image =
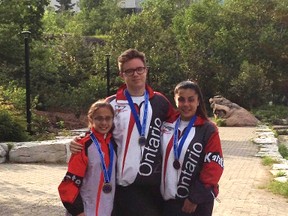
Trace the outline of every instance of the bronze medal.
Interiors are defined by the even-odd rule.
[[[102,189],[105,194],[106,192],[106,194],[111,192],[112,190],[112,185],[109,183],[104,183]]]
[[[180,169],[180,164],[179,160],[174,160],[173,165],[173,166],[176,170]]]
[[[140,136],[138,141],[140,146],[145,146],[146,142],[146,138],[144,136]]]

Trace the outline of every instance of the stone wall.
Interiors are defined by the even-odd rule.
[[[65,138],[54,140],[41,141],[29,142],[7,143],[0,143],[0,163],[8,162],[17,163],[66,163],[70,156],[69,145],[70,141],[74,138],[70,137],[65,137]]]

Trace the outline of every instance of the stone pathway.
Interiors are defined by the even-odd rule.
[[[275,195],[262,188],[272,177],[267,168],[261,165],[261,159],[254,156],[258,150],[258,146],[249,142],[255,135],[255,128],[220,127],[219,129],[224,154],[225,168],[223,175],[220,182],[220,191],[219,198],[221,203],[215,202],[215,206],[213,216],[286,216],[288,209],[288,199]],[[63,177],[66,171],[66,165],[28,164],[11,164],[0,164],[0,215],[7,216],[63,216],[65,212],[58,196],[57,188]]]

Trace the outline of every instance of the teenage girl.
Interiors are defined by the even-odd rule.
[[[219,135],[217,127],[208,119],[201,91],[199,87],[195,82],[189,81],[183,81],[176,86],[174,92],[174,99],[179,113],[168,121],[164,122],[162,129],[162,171],[161,192],[165,201],[163,216],[211,216],[213,208],[214,200],[218,194],[218,183],[223,171],[223,157]]]

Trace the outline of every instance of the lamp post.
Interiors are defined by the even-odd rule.
[[[110,57],[111,55],[109,54],[104,55],[106,56],[106,72],[107,88],[107,96],[110,96]]]
[[[27,130],[31,135],[31,111],[30,94],[30,75],[29,58],[29,53],[30,55],[29,48],[29,37],[31,33],[30,31],[24,31],[20,32],[22,33],[24,37],[25,49],[25,71],[26,89],[26,112],[27,126]]]

